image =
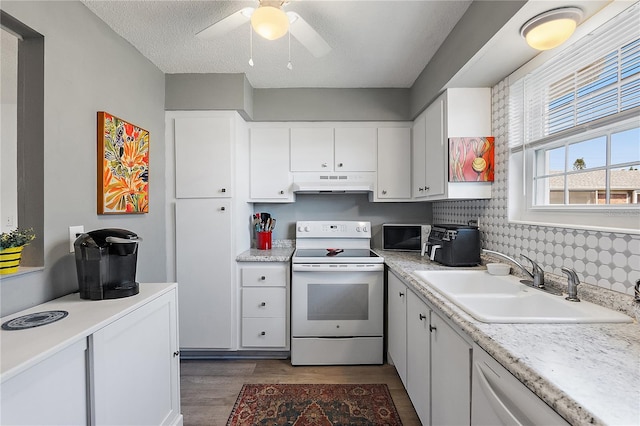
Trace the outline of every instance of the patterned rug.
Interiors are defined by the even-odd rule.
[[[310,426],[342,426],[386,425],[391,426],[402,425],[386,384],[360,384],[356,385],[334,384],[244,384],[228,420],[226,426],[281,425]]]

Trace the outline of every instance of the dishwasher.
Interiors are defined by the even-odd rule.
[[[471,424],[481,426],[514,425],[532,426],[539,425],[570,425],[565,420],[478,345],[474,343],[473,352],[472,397]]]

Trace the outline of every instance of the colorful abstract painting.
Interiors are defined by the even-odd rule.
[[[494,181],[494,137],[460,137],[458,138],[449,138],[449,182],[490,182]]]
[[[98,183],[97,206],[98,214],[112,214],[147,213],[149,206],[149,132],[108,113],[104,112],[98,112]]]

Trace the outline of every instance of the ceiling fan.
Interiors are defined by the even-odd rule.
[[[198,32],[196,36],[202,38],[213,38],[218,37],[250,21],[254,31],[266,39],[273,40],[279,38],[289,32],[295,38],[316,57],[322,57],[330,52],[331,48],[327,43],[298,13],[292,11],[284,12],[282,8],[289,2],[285,0],[259,0],[259,8],[244,8],[230,15]]]

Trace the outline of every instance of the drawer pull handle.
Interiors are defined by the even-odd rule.
[[[176,357],[180,355],[180,351],[175,351],[173,354],[174,357]]]
[[[403,292],[399,292],[399,297],[403,297],[405,294]]]
[[[285,194],[284,193],[284,190],[280,190],[279,193],[281,195]]]
[[[437,328],[434,326],[430,325],[429,328],[430,332],[437,331]]]
[[[265,330],[264,332],[263,330],[260,334],[261,336],[265,336],[266,334]]]
[[[262,276],[259,278],[263,281],[266,280],[266,276]]]
[[[264,307],[265,305],[266,307],[266,302],[261,302],[260,306]]]
[[[225,211],[227,209],[225,207],[221,207],[220,209],[221,211]]]
[[[225,188],[221,188],[221,192],[224,193],[226,193],[226,189]]]
[[[422,322],[422,320],[426,319],[426,316],[421,313],[419,314],[419,318]]]

